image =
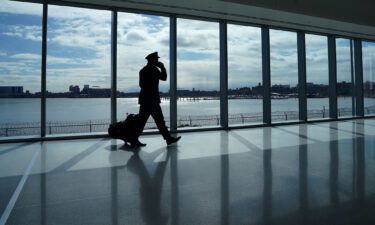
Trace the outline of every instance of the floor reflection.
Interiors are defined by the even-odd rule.
[[[329,142],[330,160],[330,171],[329,175],[330,191],[330,200],[332,205],[336,207],[339,205],[339,200],[338,187],[339,181],[338,183],[339,171],[339,163],[338,150],[339,152],[338,145],[338,134],[337,132],[331,132],[330,135],[330,139],[335,141],[333,141]],[[336,128],[337,124],[332,122],[331,126]]]
[[[167,154],[166,160],[158,163],[155,173],[153,176],[150,175],[145,165],[144,161],[140,157],[138,153],[134,153],[128,161],[126,165],[129,171],[130,171],[138,176],[140,183],[140,196],[141,212],[143,220],[146,224],[155,225],[160,225],[167,224],[169,219],[168,215],[162,212],[161,205],[161,198],[163,181],[167,164],[171,154]],[[145,158],[150,159],[154,159],[166,149],[161,149],[151,153],[145,154]]]
[[[44,143],[40,143],[41,152],[39,159],[38,170],[42,173],[31,176],[7,224],[22,224],[26,221],[32,221],[28,224],[54,224],[56,215],[61,218],[74,204],[81,204],[82,212],[76,212],[79,219],[70,224],[77,224],[92,217],[104,217],[93,213],[97,209],[89,207],[90,202],[101,203],[100,208],[106,217],[102,220],[111,225],[129,224],[133,221],[150,225],[189,224],[193,221],[200,223],[212,220],[212,224],[324,224],[350,224],[373,225],[375,220],[374,211],[373,179],[366,173],[373,172],[372,158],[365,158],[374,142],[373,135],[363,135],[368,128],[361,123],[348,123],[332,122],[327,125],[324,134],[329,141],[314,139],[314,133],[308,129],[308,125],[292,126],[280,129],[268,128],[260,129],[256,146],[253,137],[237,131],[221,131],[213,134],[220,143],[215,143],[219,154],[186,159],[178,155],[179,145],[172,145],[167,147],[131,148],[118,141],[91,141],[82,146],[80,152],[60,161],[51,168],[52,156]],[[92,155],[99,156],[105,155],[110,167],[105,167],[73,170],[72,168]],[[283,140],[276,140],[282,129],[290,136],[294,134],[293,145],[280,144]],[[245,152],[233,151],[238,146],[253,150]],[[98,181],[105,183],[95,186],[98,190],[89,190]],[[190,214],[200,215],[207,218],[189,218]],[[76,183],[78,176],[89,183]],[[134,215],[124,210],[134,206]],[[180,146],[181,153],[189,149]],[[58,211],[60,206],[67,211]],[[342,130],[342,126],[353,131]],[[125,221],[124,217],[135,217]],[[250,166],[239,165],[247,162]],[[61,183],[71,187],[61,187]]]
[[[179,195],[178,164],[178,145],[171,145],[173,146],[168,146],[168,150],[167,154],[169,155],[170,161],[170,169],[171,189],[171,224],[178,225],[179,223]]]
[[[263,218],[264,224],[272,224],[272,170],[272,153],[271,149],[272,149],[271,143],[272,137],[272,130],[270,129],[264,129],[263,132],[263,142],[264,142],[263,146],[268,146],[269,148],[264,150],[263,153],[263,168],[264,172],[263,191]]]
[[[306,127],[300,125],[299,129],[300,139],[299,138],[300,143],[299,148],[299,198],[300,210],[304,218],[307,214],[309,202],[308,204],[308,145],[304,144],[304,138],[308,136]]]
[[[229,201],[229,169],[229,154],[228,156],[229,148],[228,132],[221,132],[220,135],[220,145],[221,157],[220,155],[221,163],[220,169],[221,171],[221,224],[224,225],[229,224],[229,216],[230,212]]]
[[[356,186],[355,184],[356,191],[356,195],[357,199],[361,202],[363,202],[365,198],[365,137],[363,136],[358,136],[356,137],[355,138],[355,153],[356,165],[355,180]],[[355,124],[355,129],[356,133],[364,133],[364,126],[360,124]]]

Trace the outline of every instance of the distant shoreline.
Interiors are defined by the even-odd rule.
[[[75,98],[84,99],[101,98],[101,99],[112,98],[110,97],[89,96],[83,97],[79,96],[81,97],[74,96],[76,97],[64,96],[49,96],[45,98],[66,98],[75,99]],[[217,100],[221,98],[219,97],[205,96],[196,96],[192,97],[188,96],[182,96],[184,97],[179,97],[177,98],[185,99],[189,99],[210,100]],[[0,96],[0,99],[13,98],[14,98],[21,99],[19,98],[27,99],[32,98],[39,99],[42,97],[40,96]],[[262,97],[260,96],[229,96],[228,99],[262,99]],[[270,97],[273,99],[283,99],[294,98],[298,98],[298,96],[288,97],[290,96],[284,97]],[[324,96],[322,97],[318,96],[314,96],[314,97],[309,96],[306,98],[329,98],[329,96]],[[136,96],[129,96],[123,97],[125,96],[115,97],[117,98],[139,98]],[[350,98],[353,96],[338,96],[336,97],[343,98]],[[375,96],[366,96],[363,98],[375,98]],[[161,99],[168,99],[171,97],[161,97]]]

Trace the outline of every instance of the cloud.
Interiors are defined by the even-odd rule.
[[[64,65],[69,64],[70,66],[79,65],[86,65],[90,62],[81,58],[72,58],[56,57],[49,55],[47,55],[47,66],[59,65],[63,64]]]
[[[31,75],[17,74],[0,74],[1,79],[0,80],[0,86],[24,86],[24,91],[29,90],[33,92],[38,91],[40,91],[40,74],[36,75],[36,74]],[[25,84],[29,84],[26,87]]]
[[[8,30],[9,31],[1,33],[4,35],[22,38],[22,39],[34,41],[40,41],[42,40],[41,35],[41,28],[40,26],[36,26],[16,25],[10,25],[8,26],[7,27]]]
[[[307,82],[312,82],[316,84],[328,84],[329,77],[328,76],[328,50],[327,37],[324,36],[307,34],[306,37],[306,62]]]
[[[42,13],[42,4],[30,3],[20,2],[5,0],[0,0],[0,13],[9,13],[20,14],[29,15],[40,16]]]
[[[84,48],[91,49],[95,51],[105,50],[110,44],[111,37],[110,28],[110,24],[103,21],[101,23],[97,23],[89,18],[76,20],[72,19],[62,21],[60,20],[51,18],[51,24],[50,28],[48,32],[49,43],[53,44],[57,44],[61,46],[72,47]],[[110,17],[109,13],[107,17]]]
[[[364,41],[362,50],[363,56],[363,66],[364,82],[366,81],[370,81],[375,82],[375,42],[365,42]]]
[[[284,31],[274,30],[270,30],[270,42],[271,64],[271,85],[278,84],[289,85],[293,86],[297,85],[298,81],[298,72],[297,49],[297,37],[296,33]]]
[[[125,39],[128,42],[140,42],[147,41],[147,37],[142,34],[141,32],[137,31],[131,31],[126,34]]]
[[[21,53],[19,54],[15,54],[11,56],[10,57],[10,58],[19,59],[35,60],[41,60],[41,55],[35,54],[25,53]]]
[[[0,57],[5,56],[7,56],[7,53],[5,51],[1,51],[0,49]]]
[[[37,61],[33,59],[34,60],[21,60],[4,62],[0,62],[0,68],[8,74],[26,74],[24,75],[33,74],[40,74],[40,61]]]

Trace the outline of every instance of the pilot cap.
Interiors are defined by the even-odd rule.
[[[158,56],[158,52],[155,52],[151,53],[144,58],[148,60],[150,59],[157,58],[161,58]]]

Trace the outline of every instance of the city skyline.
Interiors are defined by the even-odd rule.
[[[80,97],[84,98],[89,97],[93,98],[98,97],[103,97],[110,98],[112,89],[98,86],[92,86],[85,84],[82,89],[79,85],[70,85],[65,92],[57,92],[47,91],[47,97],[73,97],[75,98]],[[23,86],[0,86],[0,97],[40,97],[40,92],[33,93],[28,90],[25,90]],[[228,96],[261,96],[263,92],[261,83],[255,86],[244,86],[236,88],[228,88]],[[306,93],[308,97],[329,97],[329,86],[326,84],[315,84],[309,81],[306,85]],[[192,88],[191,90],[187,89],[177,89],[177,95],[181,97],[187,96],[190,97],[202,97],[219,96],[219,90],[211,90],[211,91]],[[295,86],[280,84],[275,84],[271,86],[271,94],[279,94],[283,95],[298,94],[298,84]],[[350,96],[352,93],[352,84],[344,81],[337,83],[337,96]],[[365,82],[364,85],[365,97],[375,97],[375,89],[371,87],[375,87],[375,82]],[[134,92],[130,91],[124,92],[117,89],[117,97],[138,97],[139,91]],[[164,92],[160,91],[162,97],[169,97],[169,90]]]

